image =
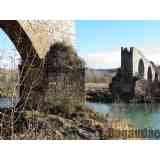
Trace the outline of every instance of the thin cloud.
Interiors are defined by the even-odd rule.
[[[100,69],[107,68],[115,68],[120,67],[120,59],[121,61],[120,51],[118,50],[114,51],[105,53],[92,53],[94,54],[90,53],[83,55],[85,56],[81,56],[86,62],[88,67],[93,68],[102,68]]]
[[[121,66],[121,54],[119,49],[113,51],[104,53],[88,53],[81,56],[86,62],[88,67],[93,68],[107,69],[108,68],[117,68]],[[142,53],[148,60],[153,61],[156,65],[160,65],[160,48],[142,48],[139,50],[143,52]]]

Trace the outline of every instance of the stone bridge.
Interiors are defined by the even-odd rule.
[[[65,97],[77,101],[82,101],[84,98],[84,71],[82,66],[76,68],[75,61],[77,65],[79,59],[75,52],[68,50],[72,47],[73,49],[75,45],[75,34],[74,21],[32,21],[0,20],[0,28],[6,33],[13,43],[17,49],[20,55],[22,60],[21,65],[19,65],[20,82],[19,83],[19,96],[21,100],[20,105],[25,103],[28,107],[31,104],[33,109],[40,105],[43,107],[43,103],[49,95],[53,98],[55,98],[53,101],[58,97],[60,98]],[[26,98],[29,103],[26,103]],[[31,103],[30,103],[31,101],[35,103]],[[64,46],[61,44],[65,44]]]
[[[128,102],[133,98],[137,98],[137,102],[138,101],[144,102],[147,98],[149,102],[153,100],[153,95],[159,94],[157,89],[159,89],[160,72],[159,71],[155,64],[147,59],[145,57],[141,51],[133,47],[129,48],[130,49],[121,47],[121,67],[117,72],[116,76],[112,78],[112,82],[110,85],[110,90],[115,101],[120,98],[121,99]]]
[[[40,58],[44,58],[48,51],[51,45],[55,43],[56,42],[65,42],[70,45],[74,45],[75,37],[74,22],[72,21],[35,21],[37,20],[30,21],[28,20],[24,21],[18,20],[20,21],[12,20],[0,20],[0,28],[2,28],[3,29],[14,44],[22,58],[24,57],[25,58],[28,53],[37,54]]]
[[[153,62],[152,62],[145,58],[145,57],[141,51],[133,47],[132,47],[129,49],[121,47],[121,67],[122,75],[125,77],[130,76],[135,77],[139,79],[142,79],[147,80],[151,82],[156,81],[158,81],[160,76],[159,75],[156,67]]]

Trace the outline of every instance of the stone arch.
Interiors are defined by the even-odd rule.
[[[34,57],[35,57],[38,61],[39,57],[30,39],[26,33],[23,28],[18,21],[14,20],[0,20],[0,28],[6,33],[13,43],[18,51],[20,55],[23,60],[27,60],[25,59],[28,58],[28,60]]]
[[[150,66],[148,68],[147,75],[147,79],[148,81],[152,81],[152,76],[153,78],[152,74],[152,70]]]
[[[74,45],[74,28],[72,23],[66,22],[61,23],[57,21],[53,22],[33,21],[34,22],[28,21],[4,20],[0,20],[0,27],[8,36],[15,46],[21,57],[23,63],[19,67],[22,79],[20,79],[20,91],[19,95],[21,100],[17,106],[23,106],[23,105],[27,98],[27,104],[25,103],[28,109],[35,109],[45,106],[42,104],[46,102],[45,94],[48,89],[50,84],[54,86],[51,80],[55,81],[60,75],[55,74],[56,68],[51,68],[52,70],[48,72],[49,68],[47,64],[48,60],[46,59],[46,55],[51,52],[50,47],[57,42],[66,43],[67,41],[67,45]],[[72,84],[68,84],[71,86],[66,88],[62,90],[68,91],[67,92],[69,100],[74,97],[74,101],[84,102],[84,68],[79,64],[80,60],[78,58],[77,65],[73,65],[73,67],[70,66],[66,67],[71,69],[67,72],[67,76],[69,80],[75,78],[79,78]],[[81,86],[81,92],[75,92],[75,91]],[[49,77],[49,72],[52,72],[52,78]],[[67,55],[71,55],[70,52],[66,52]],[[61,89],[62,88],[62,84],[60,84]],[[73,88],[73,91],[69,90]],[[67,71],[64,69],[65,73]]]
[[[19,84],[19,92],[20,104],[22,99],[23,102],[30,93],[30,90],[32,82],[35,78],[32,73],[33,73],[33,69],[35,73],[36,76],[36,71],[35,71],[40,65],[40,59],[32,43],[32,42],[23,28],[19,22],[15,20],[0,20],[0,28],[5,32],[8,37],[13,43],[18,52],[21,57],[22,60],[20,65],[19,66],[20,81]]]
[[[142,59],[140,59],[138,65],[138,71],[140,78],[144,78],[144,74],[145,68],[144,67],[144,63]]]

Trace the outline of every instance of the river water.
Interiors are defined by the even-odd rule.
[[[127,121],[133,124],[134,126],[134,127],[142,129],[145,128],[159,129],[160,131],[160,104],[113,104],[97,103],[87,102],[87,106],[90,108],[94,109],[94,110],[103,114],[106,114],[108,118],[114,120]]]
[[[160,129],[160,104],[127,104],[123,103],[119,104],[110,104],[100,103],[90,102],[86,102],[86,105],[90,108],[95,110],[95,111],[105,115],[107,118],[113,121],[118,121],[116,120],[122,121],[126,121],[134,125],[134,127],[143,129],[144,128]],[[0,108],[7,108],[14,105],[12,101],[10,99],[6,98],[0,98]]]
[[[18,100],[13,99],[15,100],[12,100],[8,98],[0,98],[0,108],[7,108],[15,106],[15,103],[19,100],[17,99]]]

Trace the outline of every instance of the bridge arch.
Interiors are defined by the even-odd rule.
[[[74,26],[74,22],[66,21],[27,21],[5,20],[0,20],[0,28],[7,34],[8,38],[12,41],[20,56],[22,61],[19,67],[20,73],[21,73],[20,78],[20,83],[19,96],[20,100],[20,104],[24,104],[30,109],[42,106],[43,108],[43,103],[46,101],[45,96],[47,94],[49,82],[57,81],[60,86],[64,86],[64,83],[59,83],[57,79],[60,77],[62,73],[58,74],[55,74],[56,68],[50,68],[48,65],[48,61],[47,57],[49,53],[53,53],[51,49],[51,46],[58,42],[62,43],[66,43],[67,46],[74,46],[75,39]],[[64,87],[59,87],[63,93],[69,93],[68,98],[75,96],[75,103],[77,99],[79,102],[84,101],[84,68],[79,65],[79,60],[77,56],[77,61],[75,61],[78,67],[74,67],[74,65],[69,63],[68,65],[73,65],[73,68],[68,66],[67,76],[67,85],[69,80],[74,78],[72,77],[77,77],[76,82],[70,87],[62,88]],[[69,58],[71,50],[66,50],[68,51],[63,51]],[[80,87],[81,91],[76,93],[78,87]],[[53,84],[52,91],[56,90],[55,89]],[[50,77],[49,72],[53,73]],[[79,81],[80,78],[83,81]],[[74,53],[74,54],[76,58],[76,54]],[[73,73],[69,75],[68,73]],[[26,104],[26,99],[28,100]],[[69,90],[72,89],[73,91]]]
[[[152,81],[153,75],[152,74],[152,70],[150,66],[148,68],[147,75],[147,79],[150,83]]]
[[[142,59],[140,59],[138,65],[138,71],[140,78],[144,78],[144,74],[145,70],[144,63]]]
[[[26,33],[23,28],[18,21],[14,20],[0,20],[0,27],[8,36],[15,46],[19,53],[23,61],[24,60],[25,61],[27,57],[28,59],[28,60],[34,57],[37,59],[39,59],[39,57],[30,39]]]
[[[14,45],[17,50],[18,51],[21,58],[21,63],[18,67],[19,71],[19,82],[18,86],[19,90],[18,93],[20,100],[22,100],[26,99],[27,96],[31,95],[30,92],[31,85],[35,78],[32,73],[34,69],[35,75],[36,75],[35,69],[39,67],[40,65],[40,59],[37,52],[32,43],[32,42],[23,28],[19,22],[15,20],[0,20],[0,28],[3,30]]]

